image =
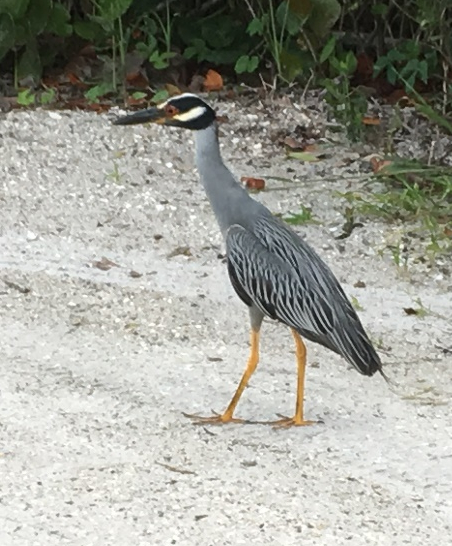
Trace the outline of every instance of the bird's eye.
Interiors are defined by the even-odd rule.
[[[179,113],[178,109],[175,106],[171,105],[167,105],[165,108],[165,112],[167,115],[172,117]]]

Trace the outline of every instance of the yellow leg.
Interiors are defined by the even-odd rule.
[[[248,423],[249,421],[234,418],[233,414],[242,394],[257,366],[259,359],[259,331],[252,329],[250,337],[250,354],[245,371],[242,377],[238,387],[231,401],[223,414],[215,415],[208,417],[202,417],[183,413],[185,416],[192,419],[198,424]]]
[[[317,422],[304,420],[304,389],[305,379],[306,357],[306,347],[300,335],[293,329],[290,329],[294,338],[296,350],[297,372],[297,391],[295,413],[294,417],[283,417],[279,420],[269,423],[277,427],[304,426],[312,425]]]

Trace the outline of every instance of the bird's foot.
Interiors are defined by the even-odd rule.
[[[222,414],[219,414],[213,411],[213,415],[209,417],[205,417],[193,414],[188,414],[183,412],[184,416],[192,420],[195,425],[219,425],[232,423],[235,424],[249,424],[252,422],[246,420],[235,418],[231,415],[226,412]]]
[[[265,423],[273,426],[273,428],[288,428],[294,426],[309,426],[317,424],[323,424],[323,421],[304,420],[304,419],[296,415],[292,417],[289,417],[278,414],[279,419],[275,421],[272,421]]]

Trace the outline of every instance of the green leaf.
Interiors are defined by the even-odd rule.
[[[26,15],[26,19],[29,26],[30,33],[33,38],[37,36],[43,32],[48,22],[52,9],[52,0],[33,0],[30,4],[28,11]]]
[[[97,23],[93,21],[76,21],[73,25],[74,31],[78,36],[86,40],[93,41],[99,36],[103,34],[102,27]]]
[[[13,20],[17,20],[23,17],[27,10],[30,0],[2,0],[0,4],[0,13],[6,13],[10,14]]]
[[[306,162],[318,162],[320,158],[316,154],[308,152],[289,152],[287,155],[288,158],[295,159]]]
[[[313,8],[308,20],[307,24],[316,36],[321,38],[327,34],[340,17],[341,11],[341,6],[337,0],[316,0],[313,4]]]
[[[98,102],[99,98],[107,94],[115,91],[111,83],[104,82],[100,84],[93,87],[87,91],[86,91],[84,95],[86,99],[87,99],[91,102]]]
[[[375,4],[371,7],[371,11],[373,15],[378,15],[385,16],[389,9],[388,5],[381,3],[377,3],[379,4]]]
[[[282,74],[285,79],[289,82],[294,81],[296,77],[302,73],[304,69],[304,60],[302,54],[296,53],[283,49],[280,55],[280,59],[282,70]]]
[[[146,97],[148,95],[144,92],[137,91],[132,94],[132,98],[136,100],[140,100]]]
[[[56,94],[55,89],[51,88],[49,88],[42,92],[40,96],[40,101],[42,105],[47,105],[51,103],[55,100]]]
[[[169,95],[168,91],[164,89],[162,90],[161,90],[156,93],[155,94],[151,100],[154,104],[157,104],[162,102],[168,99]]]
[[[231,49],[225,49],[221,50],[207,50],[204,55],[200,56],[198,60],[205,60],[214,64],[228,64],[226,65],[235,64],[236,60],[243,54],[243,50]]]
[[[157,46],[157,39],[152,35],[148,35],[147,39],[147,43],[142,42],[138,42],[135,46],[135,49],[139,52],[143,54],[147,57],[150,56]]]
[[[310,0],[289,0],[289,8],[291,12],[302,18],[308,18],[311,13],[313,9],[313,2]],[[314,0],[314,4],[315,2],[317,0]]]
[[[406,83],[405,85],[409,92],[412,88],[413,88],[415,83],[416,77],[415,73],[412,74],[407,78]]]
[[[248,55],[243,55],[235,62],[235,73],[240,74],[246,72],[254,72],[257,68],[259,64],[259,58],[256,56],[249,57]]]
[[[352,51],[348,51],[345,59],[346,65],[347,74],[350,75],[354,73],[356,69],[357,65],[357,59],[356,57]]]
[[[428,64],[426,60],[423,60],[419,62],[418,67],[418,73],[424,83],[427,83],[428,77]]]
[[[115,20],[111,20],[108,18],[97,15],[89,15],[89,19],[93,22],[98,24],[100,28],[102,28],[104,32],[108,34],[112,34],[114,31],[115,24]]]
[[[35,102],[35,95],[29,88],[22,90],[18,93],[17,100],[18,104],[22,106],[29,106]]]
[[[387,67],[390,63],[387,57],[386,56],[382,56],[377,59],[377,60],[374,65],[374,68],[373,73],[374,77],[378,75],[383,69]]]
[[[100,16],[104,19],[108,20],[109,22],[113,22],[124,14],[128,9],[132,3],[132,0],[98,0],[97,4]]]
[[[396,82],[398,78],[398,74],[396,70],[393,65],[389,65],[387,68],[387,72],[386,74],[388,81],[391,85],[394,85]]]
[[[16,35],[14,22],[10,14],[4,13],[0,15],[0,59],[11,49],[15,46],[15,37]]]
[[[61,4],[54,3],[53,8],[50,14],[47,24],[46,30],[55,34],[62,37],[69,37],[72,33],[72,25],[69,25],[70,15],[66,7]]]
[[[389,60],[394,63],[397,62],[402,61],[406,59],[406,56],[401,52],[397,49],[392,49],[388,52],[387,56],[388,60]]]
[[[192,41],[190,46],[185,49],[183,56],[188,59],[195,57],[198,57],[198,61],[209,51],[204,40],[197,38]]]
[[[15,30],[16,35],[15,40],[15,46],[26,45],[29,40],[32,39],[29,27],[26,21],[25,20],[24,24],[20,23],[16,23]]]
[[[291,36],[298,34],[303,24],[303,19],[289,9],[289,5],[288,0],[281,2],[276,10],[275,16],[278,23],[280,27],[288,32]]]
[[[159,69],[157,70],[168,68],[169,64],[168,60],[174,57],[176,53],[170,52],[164,52],[160,53],[157,49],[151,55],[149,58],[149,62],[153,63],[154,68]]]
[[[181,17],[176,19],[175,26],[175,31],[180,39],[186,46],[190,46],[194,40],[199,39],[198,23],[199,23],[197,19],[193,17]]]
[[[19,80],[31,76],[35,82],[38,82],[41,76],[42,70],[41,60],[39,54],[37,45],[35,41],[31,41],[27,46],[25,50],[22,54],[17,67],[17,76]]]
[[[143,21],[142,29],[144,32],[146,36],[150,37],[151,34],[152,36],[158,32],[158,27],[156,21],[150,17],[145,17]]]
[[[201,25],[201,36],[209,47],[213,49],[225,49],[230,47],[234,42],[237,32],[237,26],[232,17],[222,15],[220,16],[211,18],[203,21]]]
[[[254,18],[249,24],[247,28],[247,33],[251,36],[258,34],[256,35],[261,35],[264,33],[265,27],[263,18]]]
[[[400,75],[406,77],[409,75],[418,71],[419,61],[416,59],[410,59],[400,71]]]
[[[325,62],[328,59],[335,49],[336,43],[336,39],[334,35],[330,37],[330,38],[324,47],[320,55],[320,56],[319,60],[321,64]]]

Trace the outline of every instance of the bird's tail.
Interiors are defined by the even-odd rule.
[[[379,372],[387,383],[390,382],[383,370],[383,365],[378,354],[360,323],[361,328],[355,331],[356,335],[349,339],[350,343],[347,343],[346,353],[342,355],[361,373],[365,375],[371,376],[378,372]]]

